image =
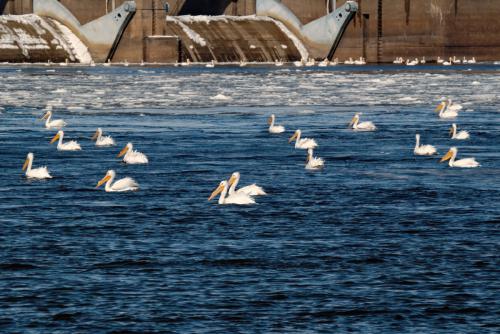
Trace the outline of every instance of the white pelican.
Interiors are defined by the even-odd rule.
[[[404,62],[402,57],[397,57],[393,62],[393,64],[403,64],[403,62]]]
[[[351,56],[349,59],[350,60],[345,60],[344,63],[346,65],[353,65],[354,63],[353,59],[352,58]]]
[[[443,101],[437,106],[435,110],[436,112],[439,111],[439,117],[444,119],[451,118],[456,118],[458,115],[457,111],[449,110],[448,105],[447,103]]]
[[[61,130],[57,132],[57,133],[54,137],[50,142],[50,144],[52,144],[56,141],[58,140],[57,150],[62,151],[76,151],[81,150],[81,146],[75,141],[70,141],[66,143],[63,143],[64,133],[65,132]]]
[[[55,128],[59,129],[67,125],[67,123],[63,120],[51,120],[52,116],[52,111],[49,109],[42,118],[41,120],[46,120],[45,125],[46,128],[48,129]]]
[[[308,153],[306,161],[305,169],[312,170],[320,169],[324,167],[324,161],[322,158],[314,157],[313,154],[313,149],[309,148],[311,149],[308,149]]]
[[[229,195],[237,194],[241,193],[245,194],[249,196],[258,196],[267,195],[263,188],[255,184],[249,185],[236,190],[236,188],[239,182],[240,178],[240,173],[238,172],[234,172],[231,176],[229,180]]]
[[[210,61],[212,62],[207,63],[205,67],[210,68],[214,68],[215,66],[215,60]]]
[[[133,146],[132,143],[128,143],[120,152],[117,157],[120,157],[124,155],[123,161],[128,164],[146,164],[149,162],[147,156],[144,154],[140,152],[136,151],[133,150]]]
[[[419,62],[418,58],[415,58],[415,59],[411,61],[408,58],[406,61],[406,66],[415,66],[419,64]]]
[[[255,204],[255,200],[251,197],[243,193],[237,193],[227,196],[228,188],[228,181],[222,181],[216,189],[212,193],[208,199],[209,202],[220,193],[221,194],[218,203],[222,205],[234,204],[237,205],[244,205]]]
[[[456,147],[452,147],[447,153],[439,162],[443,162],[449,160],[449,165],[450,167],[471,168],[479,167],[481,165],[473,158],[468,158],[459,160],[455,160],[457,155],[458,151]]]
[[[441,64],[445,66],[450,66],[454,63],[453,62],[451,57],[450,56],[448,61],[445,61]]]
[[[469,64],[476,64],[476,60],[474,56],[473,58],[468,61]]]
[[[459,104],[453,102],[451,98],[450,97],[447,101],[448,105],[448,109],[454,111],[459,111],[464,108],[463,107],[463,106]]]
[[[95,145],[100,147],[113,146],[115,145],[115,143],[114,139],[110,136],[103,136],[103,132],[101,128],[98,128],[92,138],[92,140],[93,140],[97,141]]]
[[[104,178],[99,181],[96,187],[96,189],[106,183],[105,188],[105,192],[120,192],[135,191],[139,190],[139,186],[137,182],[133,179],[129,177],[124,178],[117,181],[113,183],[116,176],[115,170],[109,170],[106,174]]]
[[[424,156],[436,154],[437,152],[436,148],[432,145],[420,145],[420,134],[416,134],[416,144],[414,150],[414,154]]]
[[[444,62],[444,60],[439,57],[441,56],[438,56],[437,59],[436,63],[437,62],[439,64],[443,64]]]
[[[268,128],[269,133],[276,134],[282,133],[286,130],[285,129],[283,126],[279,125],[275,125],[275,115],[273,114],[268,118],[269,130]]]
[[[328,59],[326,57],[324,60],[318,63],[318,67],[325,67],[329,66],[330,63]]]
[[[369,121],[363,122],[360,123],[359,121],[361,113],[356,113],[353,118],[349,124],[349,127],[356,131],[375,131],[376,127],[373,123]]]
[[[280,60],[275,60],[275,66],[279,67],[283,66],[284,63]]]
[[[360,57],[360,58],[354,61],[354,65],[366,65],[366,60],[362,57]]]
[[[465,140],[470,138],[468,131],[462,130],[459,132],[457,132],[457,125],[454,123],[453,123],[450,129],[450,133],[451,139],[460,140]]]
[[[294,140],[296,140],[295,144],[295,148],[298,149],[304,149],[315,148],[318,146],[315,140],[314,139],[306,138],[301,138],[301,130],[296,130],[293,136],[289,138],[289,143],[290,143]]]
[[[421,64],[426,64],[426,59],[424,55],[420,61]]]
[[[42,167],[34,169],[32,169],[32,165],[34,158],[34,154],[32,153],[28,153],[26,160],[23,166],[22,170],[27,172],[25,174],[28,179],[45,179],[52,178],[47,168],[48,167]]]

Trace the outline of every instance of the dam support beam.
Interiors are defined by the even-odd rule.
[[[86,45],[90,51],[94,60],[100,62],[104,62],[112,58],[120,40],[124,30],[134,15],[136,10],[136,5],[134,1],[127,1],[110,13],[83,25],[78,20],[68,9],[56,0],[33,0],[33,9],[35,14],[45,17],[50,17],[64,24],[72,30]]]
[[[301,39],[306,46],[310,54],[314,58],[322,58],[332,57],[337,47],[344,32],[358,9],[358,4],[354,1],[347,1],[344,5],[340,6],[333,12],[315,20],[305,25],[303,25],[298,17],[284,4],[276,0],[257,0],[257,15],[270,17],[280,21],[286,25],[289,29]]]

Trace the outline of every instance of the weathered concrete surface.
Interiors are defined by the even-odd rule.
[[[169,35],[179,36],[182,42],[182,50],[183,60],[189,60],[197,62],[208,62],[214,60],[220,62],[236,62],[243,61],[256,62],[295,61],[301,59],[300,52],[290,38],[270,19],[254,17],[247,19],[239,17],[225,17],[213,18],[208,22],[201,20],[190,21],[190,18],[177,17],[170,19],[167,23],[167,31]]]
[[[62,62],[66,61],[75,62],[79,61],[78,57],[78,53],[71,41],[58,23],[50,19],[46,19],[30,14],[31,15],[9,16],[0,16],[0,61],[15,62]]]
[[[347,30],[335,56],[341,59],[352,57],[365,56],[369,62],[391,62],[398,56],[407,58],[424,57],[429,60],[434,60],[438,56],[447,58],[453,56],[470,58],[474,56],[479,60],[500,60],[500,19],[500,1],[494,0],[403,0],[381,0],[377,1],[365,0],[358,0],[360,8],[354,20]]]
[[[357,0],[360,8],[347,29],[334,56],[342,59],[363,56],[371,62],[390,62],[396,57],[423,57],[434,60],[436,56],[446,57],[455,55],[470,57],[474,56],[479,60],[500,60],[500,19],[500,1],[496,0]],[[138,11],[126,29],[115,53],[112,61],[141,61],[144,57],[144,49],[145,37],[156,35],[169,35],[173,33],[172,29],[168,29],[160,0],[136,0]],[[83,24],[106,14],[106,0],[60,0],[76,17]],[[326,0],[282,0],[299,19],[302,24],[306,24],[326,14]],[[243,15],[255,14],[255,0],[234,0],[224,10],[224,14]],[[5,12],[13,14],[31,13],[31,0],[11,0],[6,3]],[[169,0],[173,16],[182,11],[188,0]],[[125,0],[115,0],[116,6],[121,5]],[[346,0],[337,0],[337,6],[342,5]],[[108,0],[108,13],[112,2]],[[244,36],[251,35],[252,31],[247,31]]]
[[[144,60],[148,63],[172,63],[181,62],[181,40],[176,36],[150,36],[145,39]]]
[[[45,17],[49,17],[55,19],[69,27],[88,47],[93,57],[97,61],[104,62],[111,58],[116,48],[124,30],[135,12],[136,6],[134,1],[126,1],[120,6],[105,15],[83,25],[78,20],[72,13],[72,12],[59,2],[55,0],[33,0],[33,9],[35,14]]]

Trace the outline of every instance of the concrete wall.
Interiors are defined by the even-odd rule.
[[[369,62],[390,62],[396,57],[420,57],[425,56],[429,59],[452,56],[474,56],[479,60],[500,60],[500,4],[500,0],[357,0],[360,8],[347,30],[334,57],[343,58],[365,56]],[[138,11],[125,31],[113,60],[141,61],[143,57],[144,38],[153,35],[167,35],[173,33],[172,29],[168,29],[165,19],[165,13],[161,10],[162,0],[136,0]],[[234,1],[218,0],[169,0],[173,14],[181,13],[188,14],[188,8],[193,8],[200,12],[204,7],[200,6],[208,1],[210,8],[217,8],[217,12],[233,15],[255,14],[255,0],[238,0]],[[83,24],[103,15],[106,11],[104,0],[61,0]],[[299,18],[302,23],[307,23],[326,14],[326,0],[282,0]],[[8,0],[5,9],[5,13],[20,14],[32,12],[31,0]],[[116,6],[122,4],[124,0],[115,0]],[[345,0],[337,0],[338,5],[344,4]],[[251,35],[254,29],[244,34]],[[107,1],[111,9],[112,0]]]
[[[500,60],[500,19],[500,1],[494,0],[394,0],[358,0],[360,7],[355,19],[347,30],[335,56],[341,59],[364,56],[371,62],[391,62],[396,57],[414,58],[424,56],[428,59],[434,59],[438,56],[443,57],[458,56],[475,57],[480,60]]]

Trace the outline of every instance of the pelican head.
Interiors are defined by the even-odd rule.
[[[349,124],[349,127],[352,127],[358,120],[359,122],[359,118],[361,114],[362,113],[356,113],[353,117]]]
[[[50,144],[53,144],[55,142],[64,135],[64,132],[61,130],[57,132],[57,133],[50,142]]]
[[[457,127],[457,125],[455,123],[453,123],[450,128],[449,133],[449,134],[451,138],[456,131]]]
[[[27,156],[24,164],[22,169],[24,172],[27,168],[30,162],[33,161],[34,157],[33,153],[29,152]]]
[[[45,120],[49,118],[51,115],[52,117],[52,112],[50,108],[49,110],[47,110],[43,117],[42,116],[41,120]]]
[[[301,130],[296,130],[293,136],[289,138],[289,143],[290,143],[301,135]]]
[[[442,102],[438,104],[438,105],[434,111],[437,112],[439,112],[445,108],[446,104],[445,100],[444,102],[443,100]]]
[[[457,148],[456,147],[452,147],[442,158],[440,161],[441,163],[446,161],[454,157],[452,156],[456,156],[457,152]]]
[[[101,128],[97,128],[97,129],[95,133],[91,139],[95,141],[96,140],[102,135],[102,130]]]
[[[118,157],[120,157],[126,154],[127,152],[132,151],[133,147],[132,143],[128,143],[119,153],[117,156]]]
[[[97,184],[96,189],[98,188],[111,179],[115,177],[116,174],[114,170],[109,170],[106,174]]]
[[[238,172],[234,172],[231,176],[229,180],[228,185],[231,186],[238,180],[240,179],[240,173]]]
[[[272,124],[275,119],[275,115],[273,113],[268,119],[268,125],[272,125]]]
[[[221,181],[219,185],[212,193],[208,199],[208,201],[210,201],[223,191],[227,186],[228,185],[227,181]]]

